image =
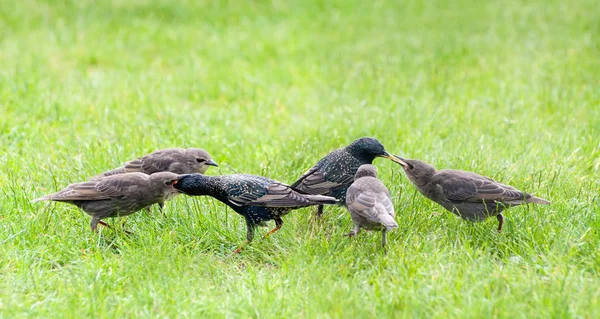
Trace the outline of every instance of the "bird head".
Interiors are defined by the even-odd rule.
[[[158,189],[160,189],[169,197],[175,196],[181,192],[173,186],[178,183],[185,175],[180,175],[170,172],[158,172],[150,175],[149,179],[152,185]]]
[[[364,164],[360,166],[355,175],[354,180],[356,180],[362,177],[377,177],[377,168],[374,166],[370,164]]]
[[[400,164],[397,157],[391,155],[386,151],[384,147],[377,139],[369,137],[363,137],[356,140],[349,145],[347,149],[350,154],[366,163],[371,163],[376,157],[380,157],[385,158],[391,160]]]
[[[435,167],[425,162],[419,160],[415,160],[405,159],[397,156],[393,156],[397,158],[398,162],[403,168],[408,177],[415,185],[420,186],[427,184],[436,171]]]
[[[214,184],[211,182],[211,178],[212,177],[196,173],[198,174],[191,174],[181,175],[183,176],[178,182],[173,185],[174,188],[183,193],[187,195],[193,195],[197,196],[204,195],[209,195]]]
[[[204,174],[210,166],[218,167],[217,163],[213,161],[209,153],[204,150],[196,148],[189,148],[185,150],[185,155],[189,156],[191,165],[193,166],[195,171],[199,173]]]

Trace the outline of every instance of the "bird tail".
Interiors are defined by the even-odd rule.
[[[50,200],[51,200],[51,197],[48,195],[34,199],[29,202],[33,203],[41,201]]]
[[[542,198],[536,197],[532,195],[532,196],[525,201],[528,203],[533,203],[538,204],[547,205],[551,204],[551,202],[547,200]]]
[[[385,227],[387,231],[391,231],[396,228],[398,228],[398,225],[394,219],[395,218],[391,215],[387,214],[383,214],[379,216],[379,220],[381,224]]]
[[[305,196],[312,204],[316,205],[329,204],[333,205],[339,203],[339,200],[333,197],[321,195],[305,195]]]

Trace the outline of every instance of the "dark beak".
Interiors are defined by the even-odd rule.
[[[205,162],[206,165],[218,167],[218,164],[211,159]]]
[[[383,153],[385,154],[378,156],[380,157],[388,159],[404,167],[406,167],[408,164],[402,158],[395,155],[392,155],[386,152]]]

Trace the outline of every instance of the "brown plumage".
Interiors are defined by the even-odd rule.
[[[511,186],[500,183],[492,179],[471,172],[456,170],[437,170],[432,166],[420,160],[411,160],[399,158],[404,169],[409,179],[423,195],[464,219],[472,221],[480,221],[496,215],[499,222],[498,231],[501,231],[504,220],[502,212],[505,208],[531,203],[548,205],[549,201],[518,190]]]
[[[201,149],[195,148],[182,149],[178,148],[169,148],[155,151],[149,154],[125,163],[122,167],[117,168],[92,177],[92,180],[118,174],[133,172],[139,172],[147,174],[152,174],[158,172],[168,171],[177,174],[188,174],[199,173],[204,174],[210,166],[218,166],[212,159],[209,153]]]
[[[100,179],[72,184],[59,192],[41,197],[31,201],[35,202],[44,200],[64,202],[72,204],[80,208],[93,218],[89,227],[95,231],[99,223],[106,226],[102,219],[112,217],[126,216],[157,203],[161,204],[180,193],[173,186],[182,176],[169,172],[161,172],[150,175],[134,172],[110,176]]]
[[[398,226],[394,219],[395,215],[393,204],[388,190],[384,184],[377,178],[377,170],[375,166],[368,164],[360,166],[355,176],[353,184],[348,188],[346,196],[346,205],[350,213],[355,226],[347,235],[352,237],[358,234],[362,228],[368,230],[382,231],[382,245],[385,251],[386,241],[386,232],[397,228]]]

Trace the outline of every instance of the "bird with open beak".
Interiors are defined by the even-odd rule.
[[[471,221],[481,221],[496,215],[499,222],[498,231],[502,230],[504,219],[502,213],[504,209],[528,203],[542,204],[547,205],[549,201],[518,190],[511,186],[506,185],[489,178],[471,172],[445,169],[437,171],[435,167],[419,160],[413,160],[397,157],[408,178],[423,195],[433,201],[462,218]]]
[[[56,193],[37,198],[31,202],[48,200],[72,204],[78,207],[92,217],[90,228],[95,232],[98,224],[109,226],[101,219],[112,217],[126,216],[157,203],[161,204],[179,194],[178,190],[173,187],[184,176],[169,172],[160,172],[149,175],[137,172],[108,176],[104,178],[69,185],[64,189]]]
[[[123,166],[92,177],[91,180],[100,179],[109,176],[126,173],[137,172],[148,174],[152,174],[158,172],[171,172],[177,174],[190,174],[199,173],[204,174],[210,166],[218,166],[212,159],[209,153],[202,149],[194,148],[183,149],[179,148],[171,148],[158,150],[136,159],[126,162]],[[158,205],[161,213],[164,205],[162,203]],[[148,207],[148,211],[151,209]]]
[[[382,144],[374,138],[367,137],[363,137],[356,140],[347,146],[330,153],[319,161],[295,182],[291,187],[305,193],[331,196],[340,200],[339,205],[346,205],[346,195],[348,188],[354,181],[355,174],[361,165],[368,164],[372,164],[373,160],[379,157],[388,159],[393,161],[399,163],[399,159],[387,152]],[[318,205],[317,216],[321,215],[323,211],[323,205]]]

